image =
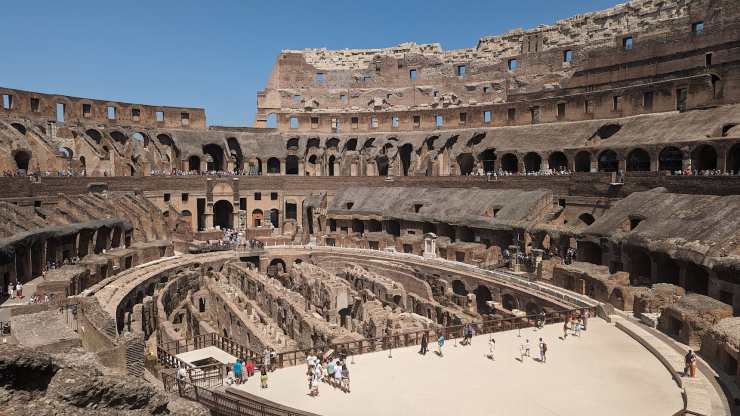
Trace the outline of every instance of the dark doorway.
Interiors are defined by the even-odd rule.
[[[214,226],[218,226],[222,229],[233,229],[233,207],[231,203],[224,200],[220,200],[214,204],[213,208],[214,214]]]

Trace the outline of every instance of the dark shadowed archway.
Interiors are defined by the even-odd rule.
[[[683,154],[681,150],[673,146],[669,146],[661,150],[659,157],[659,171],[672,171],[670,172],[681,171],[683,168]]]
[[[717,153],[713,146],[705,144],[699,146],[692,151],[691,156],[693,170],[700,171],[712,170],[717,169]]]
[[[568,160],[566,155],[562,152],[557,151],[550,154],[548,158],[548,168],[557,171],[568,170]]]
[[[233,207],[231,203],[224,200],[220,200],[214,204],[213,208],[214,216],[213,218],[214,226],[218,226],[222,229],[233,229]]]
[[[518,159],[516,155],[509,153],[504,155],[501,159],[501,169],[506,172],[514,173],[518,173]]]
[[[530,152],[525,155],[524,160],[525,172],[539,172],[542,167],[542,159],[540,155],[534,152]]]
[[[646,150],[638,148],[633,150],[628,154],[627,161],[627,171],[637,171],[642,172],[649,171],[651,162],[650,156]]]
[[[576,154],[575,159],[575,172],[591,172],[591,154],[587,151],[581,151]]]
[[[618,166],[618,157],[616,152],[608,149],[600,153],[598,157],[598,168],[599,172],[617,172],[619,167]]]
[[[460,170],[460,175],[465,176],[470,175],[473,171],[475,162],[473,156],[468,153],[458,155],[457,160]]]

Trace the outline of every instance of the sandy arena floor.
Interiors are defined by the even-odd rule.
[[[282,369],[270,374],[269,389],[262,390],[256,377],[249,380],[240,388],[279,403],[325,416],[432,415],[496,415],[539,416],[610,415],[651,416],[672,415],[683,407],[680,391],[665,368],[650,352],[619,330],[598,319],[591,319],[588,330],[581,337],[569,336],[566,341],[561,340],[562,325],[551,325],[541,331],[525,330],[519,339],[516,331],[496,334],[495,362],[486,358],[488,347],[488,335],[474,337],[472,346],[464,347],[448,341],[442,358],[435,354],[436,344],[430,344],[430,352],[425,357],[418,354],[418,347],[393,351],[393,359],[383,352],[358,356],[350,366],[352,392],[348,394],[321,383],[319,397],[309,397],[304,366]],[[548,345],[547,363],[543,364],[533,359],[539,356],[537,342],[541,335]],[[532,347],[532,357],[519,362],[520,342],[529,337]]]

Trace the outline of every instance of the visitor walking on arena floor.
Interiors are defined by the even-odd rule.
[[[438,350],[438,354],[440,357],[443,356],[443,346],[444,348],[445,339],[444,335],[440,335],[437,341]]]
[[[697,358],[694,352],[690,349],[685,357],[685,363],[684,376],[690,376],[691,378],[695,377],[696,365]]]
[[[489,337],[489,342],[488,340],[489,348],[489,353],[487,356],[488,359],[495,360],[494,356],[495,344],[495,340],[493,337]]]
[[[246,374],[247,378],[253,376],[255,371],[255,364],[254,362],[251,358],[247,360],[245,367]]]
[[[263,367],[261,370],[260,380],[262,389],[267,389],[268,387],[268,377],[267,370]]]
[[[585,331],[587,330],[587,326],[588,318],[590,317],[590,313],[589,310],[585,310],[583,316],[583,331]]]
[[[349,370],[347,366],[346,362],[344,362],[342,376],[342,388],[346,393],[350,393],[350,379]]]
[[[237,359],[233,365],[233,372],[235,380],[237,384],[241,384],[242,380],[242,367],[240,359]]]
[[[21,282],[17,282],[16,287],[16,297],[22,299],[23,297],[22,291],[23,287]]]
[[[566,316],[564,320],[563,331],[563,340],[565,340],[567,338],[569,326],[569,316]]]
[[[423,355],[425,355],[428,349],[428,332],[425,331],[422,335],[421,340],[421,344],[419,353]]]
[[[10,299],[15,299],[15,294],[14,287],[13,283],[9,283],[8,288],[8,292]]]
[[[542,338],[539,339],[540,360],[543,363],[547,362],[546,361],[547,344],[544,342]]]

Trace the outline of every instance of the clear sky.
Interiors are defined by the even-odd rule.
[[[251,125],[256,107],[256,92],[264,87],[274,61],[281,50],[323,47],[332,49],[386,47],[409,41],[420,43],[438,42],[446,49],[474,47],[481,36],[499,34],[514,28],[529,28],[581,13],[607,8],[617,4],[616,0],[522,0],[514,1],[492,0],[447,1],[431,0],[379,0],[360,2],[333,0],[298,1],[206,0],[117,0],[113,1],[71,0],[38,0],[16,1],[6,0],[2,6],[2,54],[0,58],[0,85],[11,88],[135,103],[205,108],[210,125]]]

